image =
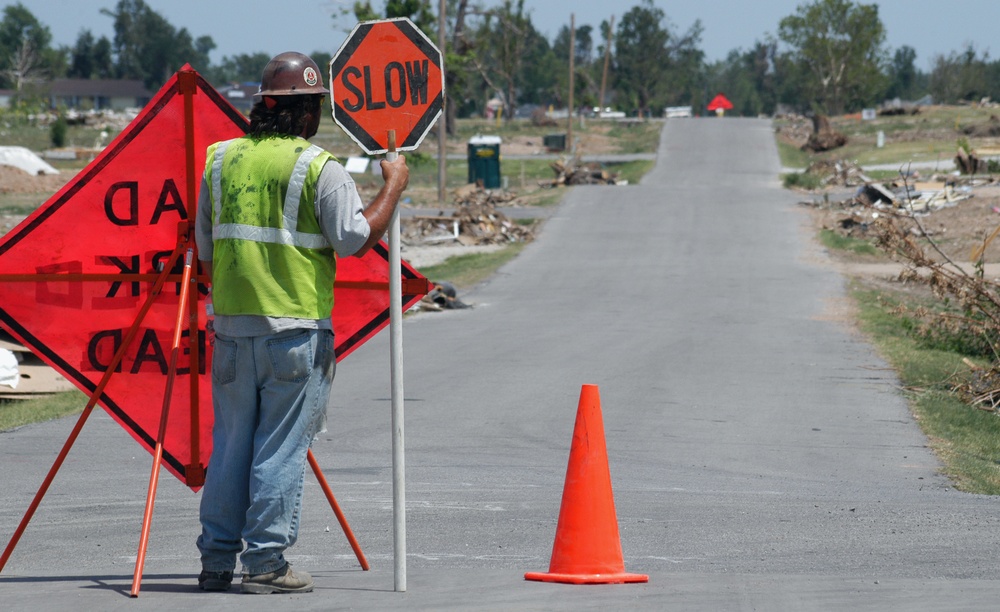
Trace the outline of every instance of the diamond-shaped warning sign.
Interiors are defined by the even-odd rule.
[[[85,169],[0,241],[0,324],[51,366],[85,392],[92,395],[137,319],[161,268],[166,265],[194,215],[194,194],[204,168],[205,150],[213,142],[243,135],[248,121],[195,72],[186,67],[172,77],[134,121]],[[181,260],[172,267],[170,276],[148,311],[98,401],[141,445],[151,451],[156,444],[181,286]],[[211,345],[206,341],[204,309],[199,306],[195,333],[189,332],[185,321],[163,452],[163,465],[190,487],[200,487],[200,473],[210,454],[212,417],[210,373]],[[363,257],[340,259],[335,296],[334,327],[338,360],[345,356],[389,323],[388,252],[382,243]],[[403,265],[403,309],[413,305],[426,290],[426,280],[408,265]],[[197,399],[192,402],[191,365],[198,355]],[[208,287],[199,284],[197,299],[204,300]]]
[[[334,120],[369,154],[385,153],[389,147],[387,134],[390,129],[395,131],[399,151],[415,150],[442,111],[444,91],[443,68],[440,50],[407,18],[395,19],[360,23],[354,29],[330,63],[330,85]]]

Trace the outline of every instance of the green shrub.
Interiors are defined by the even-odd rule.
[[[56,148],[65,147],[68,128],[68,124],[64,114],[60,113],[55,122],[53,122],[50,128],[50,136],[51,144]]]

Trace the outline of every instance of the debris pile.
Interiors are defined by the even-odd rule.
[[[458,297],[457,289],[450,283],[446,281],[432,281],[432,290],[422,298],[420,305],[420,310],[429,310],[434,311],[471,308],[471,305],[464,302]]]
[[[920,113],[920,107],[916,104],[912,102],[906,102],[898,98],[886,101],[878,108],[878,115],[881,116],[915,115]]]
[[[844,236],[865,237],[873,224],[879,219],[887,216],[900,217],[921,217],[946,208],[957,206],[960,202],[975,197],[974,188],[1000,186],[1000,181],[990,178],[947,175],[934,175],[925,179],[916,173],[901,177],[898,181],[881,182],[873,180],[866,176],[860,167],[846,162],[824,162],[811,165],[807,171],[823,176],[823,184],[856,187],[847,199],[833,200],[827,192],[819,199],[801,204],[833,211],[837,216],[826,227]],[[910,228],[914,235],[925,236],[945,230],[941,227],[933,231],[923,226]]]
[[[806,169],[805,173],[820,177],[820,185],[825,186],[844,186],[851,187],[870,183],[871,179],[865,175],[861,166],[854,162],[843,160],[822,160],[811,163]]]
[[[545,108],[539,107],[532,111],[531,116],[531,124],[538,127],[549,127],[558,125],[555,119],[547,115]]]
[[[534,234],[532,228],[512,221],[496,208],[495,204],[488,200],[481,203],[460,203],[459,207],[449,216],[442,211],[439,215],[417,215],[401,219],[401,241],[405,244],[414,245],[455,242],[468,246],[481,245],[492,245],[532,241]]]
[[[1000,413],[1000,367],[996,362],[987,367],[980,367],[965,357],[964,362],[969,368],[968,376],[952,388],[957,393],[963,402],[985,411]]]
[[[558,160],[550,165],[557,177],[551,181],[540,182],[541,185],[555,187],[565,185],[595,184],[604,185],[615,185],[620,184],[617,173],[611,173],[606,170],[598,163],[582,163],[577,157],[569,161]]]
[[[807,141],[812,131],[809,120],[805,116],[796,114],[782,114],[774,118],[784,120],[776,125],[775,131],[780,139],[800,149]]]
[[[995,115],[991,114],[988,120],[984,122],[970,125],[965,127],[961,130],[964,135],[979,138],[987,138],[1000,136],[1000,119]]]

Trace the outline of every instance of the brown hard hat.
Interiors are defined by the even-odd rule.
[[[321,74],[318,66],[311,58],[303,54],[295,52],[284,52],[272,58],[264,68],[259,91],[254,98],[258,100],[265,96],[320,95],[330,93],[328,89],[324,88]]]

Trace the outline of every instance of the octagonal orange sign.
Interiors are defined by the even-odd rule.
[[[444,91],[442,54],[408,18],[387,20],[358,23],[330,63],[330,85],[334,120],[370,155],[386,152],[389,148],[388,131],[395,130],[397,150],[415,150],[442,111]]]

